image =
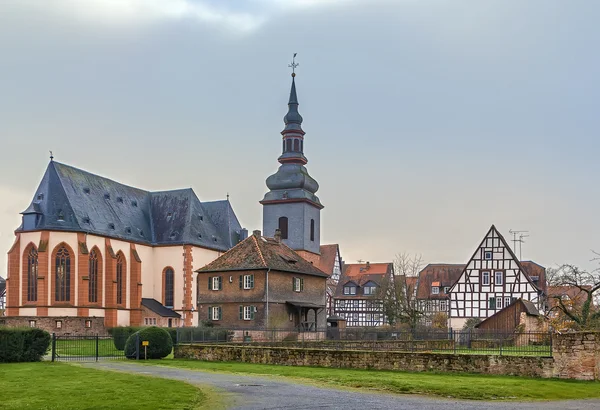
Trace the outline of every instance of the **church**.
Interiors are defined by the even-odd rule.
[[[228,199],[202,203],[192,189],[152,192],[125,185],[51,159],[29,206],[22,213],[22,223],[15,232],[15,241],[8,253],[6,320],[9,325],[40,327],[50,331],[75,334],[95,334],[113,326],[161,325],[166,326],[195,326],[207,318],[199,316],[200,295],[198,270],[214,261],[248,237],[248,231],[241,226]],[[283,245],[308,262],[306,270],[323,277],[338,276],[342,262],[337,245],[320,245],[320,210],[324,207],[315,194],[319,186],[306,169],[307,159],[304,154],[304,135],[293,73],[287,113],[284,118],[285,127],[282,133],[282,153],[278,160],[281,167],[265,181],[269,190],[260,202],[263,207],[263,235],[270,238],[278,237]],[[325,313],[326,286],[324,280],[318,306],[319,317]],[[336,248],[333,257],[329,248]],[[320,258],[323,249],[327,257]]]

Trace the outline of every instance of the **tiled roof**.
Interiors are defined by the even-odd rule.
[[[378,285],[381,285],[387,276],[393,274],[393,263],[367,263],[365,264],[345,264],[342,274],[336,288],[335,297],[346,298],[358,298],[371,297],[363,295],[360,291],[355,295],[343,295],[343,287],[350,282],[355,283],[359,288],[364,286],[367,282],[373,282]]]
[[[321,270],[329,275],[331,275],[333,272],[335,261],[336,256],[339,246],[338,244],[330,244],[326,245],[320,245],[320,257],[318,260],[317,267]]]
[[[458,280],[466,265],[462,264],[429,264],[419,272],[416,299],[444,299],[448,297],[448,295],[442,292],[444,287],[450,287]],[[441,287],[439,294],[432,294],[431,291],[434,282],[437,282],[439,287]]]
[[[30,205],[23,213],[24,215],[35,214],[35,226],[20,226],[17,231],[40,230],[53,230],[83,232],[141,243],[167,245],[190,244],[222,251],[226,251],[236,243],[241,228],[228,200],[207,203],[205,208],[192,189],[185,189],[157,192],[151,192],[121,184],[111,180],[52,160],[49,165]]]
[[[547,292],[546,268],[532,261],[520,261],[521,266],[525,272],[524,272],[533,282],[536,286],[546,294]],[[536,276],[539,279],[535,280]]]
[[[286,245],[272,238],[267,238],[257,234],[253,234],[244,240],[212,262],[197,270],[198,273],[213,272],[238,271],[246,270],[267,269],[325,277],[329,276],[328,275],[306,260]]]
[[[569,285],[563,285],[559,286],[548,286],[547,291],[548,296],[549,308],[554,308],[559,304],[555,297],[560,296],[564,296],[568,297],[569,301],[575,305],[576,307],[581,308],[588,297],[587,293],[583,291],[575,286]],[[584,286],[584,288],[591,289],[591,286]]]
[[[166,307],[156,300],[151,298],[142,298],[141,302],[142,306],[143,306],[162,317],[168,317],[181,318],[180,314],[171,309]]]

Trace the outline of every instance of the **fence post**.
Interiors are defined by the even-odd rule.
[[[54,362],[56,357],[56,334],[54,333],[52,333],[52,362]]]
[[[502,356],[503,339],[502,333],[500,336],[500,356]]]
[[[136,360],[139,360],[140,358],[139,337],[139,333],[136,332]]]
[[[451,332],[453,343],[453,352],[456,356],[456,348],[457,342],[455,333],[452,328],[451,331]]]
[[[96,356],[96,361],[98,361],[99,355],[99,337],[97,333],[96,336],[96,352],[95,350]]]

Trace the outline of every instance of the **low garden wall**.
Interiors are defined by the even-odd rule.
[[[271,364],[293,366],[303,366],[410,371],[469,372],[486,374],[540,377],[553,377],[554,362],[553,358],[509,356],[463,355],[424,353],[411,353],[387,351],[327,350],[306,348],[212,345],[180,345],[175,348],[175,357],[208,361],[232,361],[261,364]]]

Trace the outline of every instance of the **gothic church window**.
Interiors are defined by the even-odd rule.
[[[70,301],[70,289],[71,285],[70,281],[71,277],[70,272],[71,263],[70,258],[70,253],[64,245],[57,251],[55,262],[55,301],[60,302],[66,302]]]
[[[116,277],[116,287],[117,285],[116,294],[117,298],[116,303],[119,304],[123,304],[123,284],[124,262],[124,257],[122,253],[117,254]]]
[[[173,308],[174,304],[174,272],[172,268],[166,268],[164,272],[164,284],[165,288],[164,293],[164,306],[171,308]]]
[[[281,239],[288,239],[288,218],[286,217],[280,217],[278,222],[279,228],[281,232]]]
[[[93,249],[90,253],[89,259],[88,286],[88,301],[91,303],[96,303],[98,300],[98,255],[96,249]]]
[[[314,242],[315,238],[315,223],[314,219],[311,219],[310,226],[310,240]]]
[[[38,270],[38,254],[36,248],[32,246],[28,254],[27,271],[27,302],[33,302],[37,301],[37,292]]]

